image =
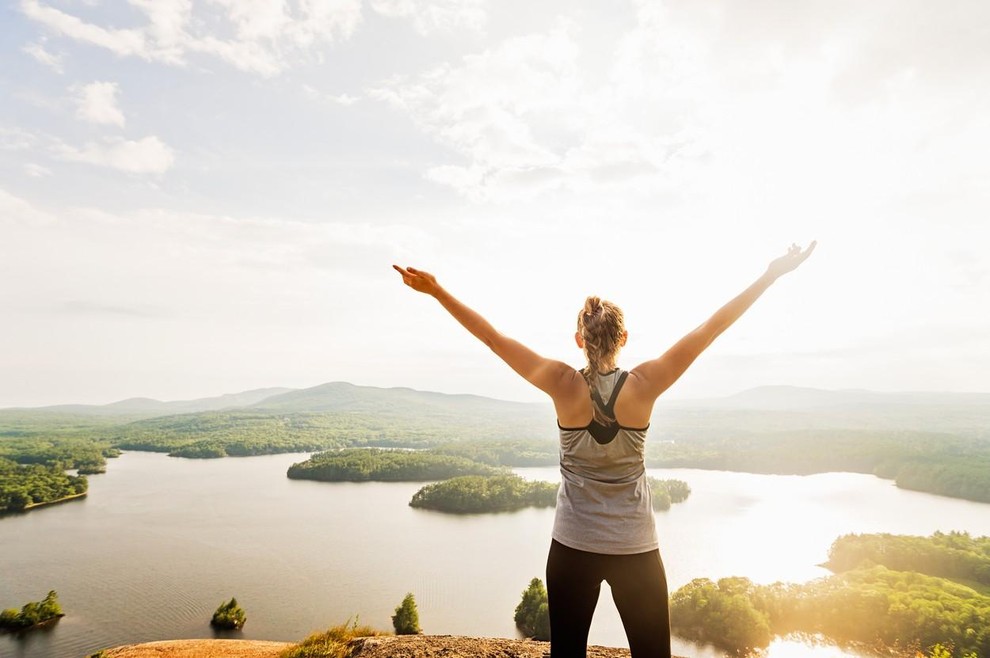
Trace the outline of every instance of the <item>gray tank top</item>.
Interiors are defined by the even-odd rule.
[[[577,428],[560,427],[560,453],[561,485],[558,491],[553,538],[564,545],[580,550],[604,554],[629,554],[646,552],[658,548],[651,494],[646,478],[644,458],[647,428],[628,428],[614,424],[610,427],[604,427],[594,422],[587,427]],[[610,416],[614,417],[613,406],[627,373],[618,369],[604,375],[596,374],[593,398],[597,392],[599,406]]]

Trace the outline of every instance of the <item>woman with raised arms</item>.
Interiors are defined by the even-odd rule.
[[[737,320],[779,277],[794,270],[814,251],[815,241],[806,250],[792,244],[786,254],[774,260],[757,280],[657,358],[625,371],[617,367],[617,358],[628,337],[622,311],[614,304],[591,295],[578,315],[575,340],[588,362],[580,371],[557,360],[542,357],[519,342],[498,332],[489,322],[446,291],[432,274],[410,267],[393,266],[407,286],[433,297],[464,327],[529,382],[550,396],[555,407],[560,437],[561,480],[546,571],[551,631],[551,658],[585,657],[588,635],[602,580],[609,584],[629,642],[632,658],[667,658],[671,656],[667,583],[656,536],[650,490],[646,478],[644,459],[646,436],[655,400],[675,382],[714,339]]]

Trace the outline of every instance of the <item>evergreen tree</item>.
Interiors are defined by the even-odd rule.
[[[528,587],[522,594],[522,599],[515,610],[514,619],[517,628],[529,637],[539,640],[550,640],[550,635],[547,592],[541,579],[533,578]]]
[[[407,593],[399,606],[395,610],[395,614],[391,617],[396,635],[413,634],[417,634],[423,632],[420,627],[417,607],[412,593]]]
[[[246,613],[238,604],[234,596],[229,602],[222,602],[214,613],[210,623],[213,627],[228,629],[241,629],[246,621]]]

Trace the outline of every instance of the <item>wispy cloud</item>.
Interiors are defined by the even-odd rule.
[[[76,88],[77,116],[86,121],[99,124],[115,125],[122,128],[126,122],[124,115],[117,104],[118,84],[113,82],[95,82]]]
[[[24,166],[24,170],[27,175],[31,177],[38,178],[45,177],[51,175],[51,170],[43,166],[36,163],[26,163]]]
[[[302,88],[307,97],[314,100],[322,102],[328,102],[334,104],[346,106],[352,105],[356,103],[360,100],[360,96],[354,96],[347,93],[335,94],[325,93],[308,84],[303,84]]]
[[[25,15],[57,34],[85,43],[104,48],[120,56],[130,56],[172,65],[186,65],[190,54],[202,54],[218,58],[239,69],[265,76],[275,75],[291,64],[296,56],[314,46],[349,37],[361,19],[361,0],[306,0],[292,9],[286,3],[267,0],[219,0],[211,5],[194,3],[190,0],[131,0],[131,4],[144,14],[145,23],[131,28],[114,28],[87,21],[37,0],[22,0],[21,7]],[[221,37],[229,30],[213,28],[218,20],[235,33],[233,38]]]
[[[132,174],[161,174],[171,168],[175,159],[174,151],[156,136],[150,136],[137,140],[128,140],[121,138],[107,138],[99,142],[88,142],[80,148],[64,143],[57,144],[52,150],[57,158],[69,162],[78,162],[107,167]]]
[[[437,32],[451,32],[457,30],[481,31],[485,27],[487,20],[487,0],[371,0],[371,7],[377,12],[385,16],[411,20],[414,28],[421,34],[426,35]]]
[[[64,72],[62,64],[62,56],[48,52],[44,46],[44,40],[36,43],[29,43],[23,47],[23,51],[27,53],[40,63],[48,67],[57,73],[61,74]]]

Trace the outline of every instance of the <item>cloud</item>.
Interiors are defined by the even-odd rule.
[[[347,93],[343,93],[336,95],[322,92],[315,88],[307,84],[303,84],[302,88],[307,97],[317,101],[326,102],[346,106],[352,105],[360,100],[360,97],[351,95]]]
[[[30,55],[36,60],[42,64],[50,68],[57,73],[63,74],[62,60],[62,56],[53,54],[47,51],[44,47],[43,42],[39,43],[31,43],[24,46],[22,50],[26,53]]]
[[[55,32],[80,41],[103,47],[120,56],[131,56],[136,55],[149,58],[150,50],[143,31],[135,29],[108,29],[84,21],[76,17],[49,6],[42,4],[36,0],[22,0],[21,7],[26,16],[44,25]]]
[[[24,166],[25,173],[29,176],[37,178],[45,177],[51,175],[51,170],[41,165],[34,163],[26,163]]]
[[[424,36],[436,32],[451,32],[455,30],[464,29],[479,32],[484,28],[487,20],[486,0],[371,0],[371,7],[380,14],[393,18],[402,18],[411,20],[415,30]]]
[[[25,200],[12,194],[0,187],[0,223],[13,224],[19,224],[25,226],[35,227],[52,223],[52,217]]]
[[[487,50],[464,57],[460,62],[440,65],[416,77],[395,77],[368,91],[371,96],[405,111],[420,128],[467,160],[464,164],[440,164],[427,171],[427,179],[451,186],[474,201],[527,198],[549,191],[568,191],[639,185],[655,189],[664,182],[671,187],[687,168],[682,161],[705,156],[690,103],[660,105],[657,99],[643,99],[643,81],[629,82],[620,57],[615,63],[614,75],[597,81],[587,74],[582,62],[599,54],[583,52],[577,26],[564,21],[547,32],[509,38]],[[685,70],[677,51],[649,83],[654,88],[670,89],[665,83]],[[645,126],[642,118],[649,108],[657,111]],[[629,53],[625,55],[647,58],[646,53]]]
[[[266,76],[275,75],[293,63],[311,47],[348,38],[361,20],[361,0],[301,0],[291,6],[281,0],[216,0],[212,3],[194,3],[190,0],[128,0],[144,17],[145,23],[131,28],[109,28],[90,22],[35,0],[22,0],[21,7],[26,16],[56,33],[75,40],[104,48],[120,56],[133,57],[173,65],[185,65],[191,53],[216,57],[241,70]],[[216,35],[233,31],[233,38],[222,38]]]
[[[0,150],[11,151],[20,151],[29,149],[33,147],[37,144],[37,137],[32,133],[20,128],[8,128],[0,127]]]
[[[122,128],[125,124],[125,117],[117,105],[117,94],[119,90],[118,85],[112,82],[94,82],[77,89],[78,94],[76,99],[77,105],[77,116],[91,123],[115,125]]]
[[[174,154],[171,148],[154,135],[136,141],[119,138],[109,138],[99,142],[89,142],[80,149],[64,143],[57,144],[54,150],[55,156],[64,161],[84,163],[107,167],[134,174],[162,174],[174,164]]]

